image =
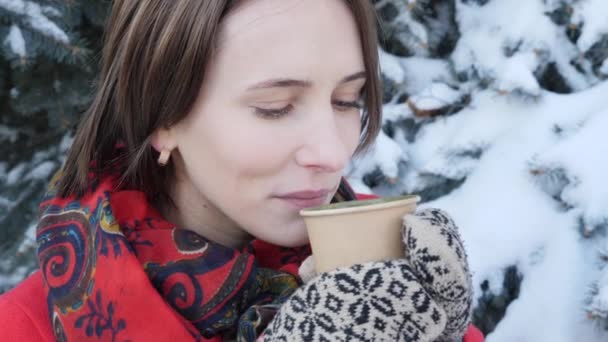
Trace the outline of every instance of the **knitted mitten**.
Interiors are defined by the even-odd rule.
[[[405,341],[409,342],[436,341],[459,341],[469,323],[472,297],[471,284],[466,258],[456,227],[451,219],[441,211],[433,209],[404,217],[403,234],[407,252],[404,259],[367,263],[337,269],[313,278],[294,293],[282,307],[265,331],[264,341]]]
[[[366,263],[338,269],[322,274],[299,289],[293,295],[281,308],[265,332],[264,341],[427,341],[433,341],[441,335],[447,323],[445,311],[433,301],[428,293],[422,286],[405,259],[389,261]]]
[[[431,208],[404,217],[402,231],[407,260],[423,286],[427,290],[434,302],[444,309],[447,316],[447,325],[441,335],[436,341],[461,341],[471,321],[473,296],[472,281],[468,266],[466,253],[456,225],[447,213],[439,209]]]

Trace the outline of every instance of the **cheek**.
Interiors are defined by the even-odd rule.
[[[232,165],[240,178],[244,178],[251,180],[254,178],[268,177],[279,174],[282,168],[286,163],[289,153],[284,144],[278,144],[276,139],[272,139],[268,137],[259,137],[252,139],[246,139],[243,137],[235,137],[234,142],[221,156],[226,162]]]
[[[234,113],[225,113],[224,116],[202,118],[192,123],[187,132],[188,140],[184,142],[189,147],[190,153],[189,157],[202,159],[195,164],[207,164],[204,169],[213,169],[220,178],[231,178],[229,182],[249,180],[255,177],[269,176],[278,172],[289,157],[289,148],[285,142],[289,142],[289,136],[282,137],[280,130],[264,128],[246,119],[237,120],[233,117],[239,116]]]

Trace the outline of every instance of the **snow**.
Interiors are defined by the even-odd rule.
[[[447,107],[458,101],[462,96],[460,92],[450,87],[443,83],[435,82],[421,92],[414,95],[409,99],[410,104],[417,109],[425,111],[426,110],[435,110]]]
[[[592,78],[580,72],[569,62],[573,59],[577,60],[577,56],[581,55],[580,50],[563,35],[557,35],[554,47],[554,51],[552,51],[552,56],[554,57],[557,69],[570,85],[574,91],[579,91],[587,88],[596,81]],[[586,64],[586,61],[581,61],[581,64]]]
[[[395,121],[413,117],[413,113],[409,106],[405,104],[401,103],[402,104],[390,104],[384,105],[383,110],[383,119],[387,121]]]
[[[535,98],[525,98],[501,94],[490,89],[473,93],[471,105],[457,114],[440,119],[423,127],[413,144],[396,138],[407,157],[408,167],[420,176],[428,173],[466,179],[463,185],[448,195],[422,205],[442,208],[448,211],[459,225],[469,256],[477,297],[482,282],[488,279],[491,291],[500,294],[503,270],[515,264],[523,276],[519,297],[509,305],[505,317],[487,338],[487,342],[537,342],[606,341],[608,334],[597,329],[594,322],[588,319],[588,313],[605,316],[608,306],[608,272],[597,267],[600,262],[600,252],[608,247],[606,238],[591,239],[582,237],[578,228],[580,216],[591,222],[604,222],[608,205],[608,188],[603,177],[608,173],[608,146],[605,142],[605,132],[608,127],[608,104],[605,100],[608,81],[582,92],[568,95],[560,95],[543,91]],[[540,186],[536,175],[532,172],[537,165],[551,165],[564,169],[568,179],[576,179],[561,189],[561,198],[572,207],[568,211]],[[480,150],[478,158],[454,159],[453,152],[463,150]],[[350,174],[357,190],[366,190],[358,176],[358,164]],[[585,306],[589,287],[599,283],[598,294]],[[375,164],[364,159],[362,165]],[[387,141],[379,140],[378,145],[385,145]],[[400,182],[412,181],[404,176]]]
[[[499,78],[499,81],[497,86],[500,91],[509,92],[520,90],[531,95],[539,95],[541,88],[531,71],[533,71],[538,65],[537,56],[531,52],[526,53],[519,53],[505,60],[502,66],[503,70],[498,70],[503,76]]]
[[[572,180],[564,189],[560,199],[573,206],[581,209],[586,223],[592,226],[608,224],[606,220],[606,208],[608,208],[608,186],[597,186],[605,183],[608,172],[608,162],[606,158],[608,154],[608,144],[602,139],[608,126],[608,105],[605,110],[598,112],[587,119],[582,128],[571,136],[556,143],[540,157],[542,163],[555,165],[567,171],[567,177]]]
[[[3,207],[8,207],[12,206],[12,201],[4,197],[0,196],[0,206]]]
[[[20,95],[20,90],[15,87],[14,87],[10,89],[9,93],[11,97],[11,98],[15,99],[16,98]]]
[[[26,267],[17,267],[13,273],[7,276],[0,276],[0,289],[3,289],[9,287],[9,288],[13,286],[17,283],[24,279],[28,274],[28,268]]]
[[[0,0],[0,7],[12,12],[26,16],[29,23],[33,28],[43,34],[63,43],[68,43],[69,39],[66,33],[54,23],[46,17],[39,5],[31,1],[19,0]],[[55,13],[47,7],[44,11],[46,13],[54,15]]]
[[[535,96],[539,95],[540,88],[534,76],[535,71],[549,62],[554,62],[555,66],[575,90],[583,90],[595,81],[584,76],[572,65],[571,61],[576,60],[583,54],[586,43],[579,41],[579,46],[575,45],[567,39],[564,28],[553,23],[546,14],[555,8],[556,4],[548,4],[538,0],[510,0],[508,1],[490,1],[482,7],[472,4],[467,4],[457,1],[457,19],[462,35],[451,58],[456,72],[472,77],[488,80],[492,88],[505,92],[518,91]],[[590,41],[596,39],[601,32],[606,32],[605,28],[608,24],[605,17],[607,3],[603,0],[589,0],[579,2],[576,6],[583,6],[581,15],[587,16],[589,11],[596,11],[590,18],[584,18],[591,20],[591,28],[587,27],[587,20],[583,29],[583,34]],[[513,16],[504,13],[516,13],[517,20],[513,20]]]
[[[55,163],[51,161],[45,161],[37,166],[29,172],[26,178],[30,180],[35,179],[48,179],[51,175],[53,171],[57,168],[56,163]]]
[[[381,170],[383,174],[392,180],[396,180],[398,176],[398,167],[399,163],[407,160],[407,156],[401,146],[394,140],[388,137],[385,133],[381,131],[376,142],[365,155],[358,158],[354,158],[346,172],[347,177],[360,179],[364,174],[372,172],[377,168]],[[360,180],[357,187],[353,186],[356,191],[361,192],[371,192]],[[356,169],[352,168],[355,163],[357,165]]]
[[[13,128],[0,124],[0,139],[8,139],[9,142],[13,143],[17,140],[18,134],[18,132]]]
[[[498,79],[499,84],[503,83],[510,88],[518,87],[516,80],[521,78],[523,82],[521,86],[525,88],[530,86],[530,76],[524,76],[532,73],[536,64],[533,57],[527,55],[523,57],[516,57],[515,61],[504,53],[505,48],[514,49],[520,43],[519,50],[529,53],[536,49],[544,48],[547,41],[552,41],[556,28],[546,16],[538,16],[544,9],[540,1],[518,0],[509,1],[492,1],[481,7],[468,5],[457,2],[457,18],[462,32],[462,36],[452,57],[457,71],[463,71],[475,68],[482,78]],[[518,17],[516,21],[503,13],[517,13]],[[507,71],[514,71],[518,74],[516,79]],[[525,42],[519,41],[522,36],[527,37]],[[521,12],[522,7],[527,9]],[[525,60],[522,64],[519,59]]]
[[[36,240],[36,231],[37,225],[33,224],[29,226],[24,235],[24,237],[17,249],[17,253],[25,253],[36,248],[37,247]]]
[[[424,126],[419,133],[415,145],[410,148],[411,165],[425,173],[431,173],[454,179],[460,179],[467,175],[473,166],[471,160],[463,160],[467,165],[460,165],[453,157],[459,151],[484,150],[505,131],[520,126],[525,118],[524,110],[527,104],[491,91],[484,91],[474,94],[472,103],[456,115],[443,119],[439,119],[435,124]]]
[[[394,21],[396,23],[395,27],[398,27],[399,35],[398,39],[400,39],[405,46],[416,56],[426,56],[428,53],[429,39],[426,28],[418,21],[414,20],[411,9],[413,4],[410,0],[410,3],[400,2],[393,2],[397,9],[398,14]],[[378,6],[382,6],[381,2]]]
[[[22,57],[26,56],[26,52],[25,41],[19,27],[15,25],[11,25],[9,33],[7,36],[6,41],[9,46],[14,53]]]
[[[588,309],[591,314],[596,315],[603,318],[608,318],[608,315],[603,308],[608,307],[608,273],[605,269],[602,278],[599,283],[605,284],[598,289],[598,293],[593,299],[589,305]]]
[[[6,177],[6,185],[11,185],[15,184],[19,181],[20,181],[26,168],[26,163],[20,163],[11,169],[8,173]]]
[[[65,152],[69,149],[73,142],[74,138],[68,133],[63,136],[59,146],[60,151]]]
[[[443,82],[449,84],[454,83],[449,64],[444,60],[419,57],[407,57],[405,58],[401,58],[401,64],[405,72],[405,90],[410,94],[419,93],[429,86],[434,82]]]
[[[605,75],[608,76],[608,59],[605,59],[600,68],[600,72]]]
[[[383,49],[379,48],[378,50],[379,56],[379,61],[382,69],[382,73],[390,78],[393,82],[400,83],[404,80],[405,76],[405,71],[401,65],[398,58],[385,52]]]
[[[41,7],[41,11],[45,16],[60,17],[61,17],[61,13],[57,8],[50,6],[43,6]]]
[[[584,0],[573,4],[575,11],[576,17],[575,21],[580,22],[584,22],[582,29],[582,33],[577,43],[581,50],[586,51],[597,41],[604,35],[608,35],[608,20],[606,20],[606,15],[608,12],[608,2],[604,0]]]
[[[403,83],[405,91],[409,94],[413,94],[421,92],[430,86],[435,82],[440,82],[448,84],[454,84],[455,82],[449,65],[445,60],[422,57],[398,57],[387,53],[383,50],[379,48],[379,60],[381,67],[382,73],[392,81],[396,83]]]

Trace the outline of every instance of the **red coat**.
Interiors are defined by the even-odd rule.
[[[43,288],[43,281],[40,271],[37,271],[30,276],[13,289],[0,296],[0,336],[0,340],[4,342],[43,341],[55,341],[49,316],[48,309]],[[471,324],[462,342],[484,342],[483,336],[479,330]],[[361,195],[360,199],[371,198],[369,195]]]

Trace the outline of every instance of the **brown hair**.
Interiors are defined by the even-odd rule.
[[[89,172],[120,172],[120,187],[143,190],[148,198],[168,195],[167,187],[175,173],[172,163],[162,168],[157,165],[158,152],[150,146],[150,139],[153,132],[162,127],[169,127],[187,117],[204,81],[207,63],[213,53],[220,24],[223,18],[243,0],[151,0],[147,1],[115,0],[107,24],[99,79],[94,99],[79,126],[64,166],[58,190],[59,196],[82,195],[87,189]],[[363,152],[375,139],[381,127],[382,92],[378,61],[375,12],[369,0],[344,0],[350,9],[359,28],[367,80],[363,95],[362,137],[356,153]],[[117,156],[116,149],[119,144],[124,152]]]

